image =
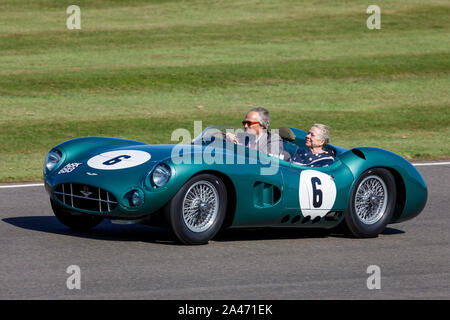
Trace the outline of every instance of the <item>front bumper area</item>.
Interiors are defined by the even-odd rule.
[[[45,180],[45,188],[53,203],[64,211],[74,214],[89,214],[99,216],[110,219],[133,220],[144,218],[150,215],[154,212],[158,211],[159,207],[153,206],[146,195],[142,191],[143,200],[141,205],[137,207],[127,207],[128,201],[125,197],[127,192],[122,192],[125,194],[119,196],[115,193],[100,187],[74,182],[65,182],[52,186]]]

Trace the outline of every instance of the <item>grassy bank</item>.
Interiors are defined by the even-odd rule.
[[[384,1],[381,5],[381,30],[367,30],[365,6],[358,1],[105,1],[78,1],[81,11],[81,30],[67,30],[66,25],[68,3],[54,0],[36,1],[8,1],[0,2],[0,176],[0,181],[40,180],[44,156],[53,145],[74,137],[99,135],[133,139],[153,143],[170,143],[172,130],[183,127],[193,132],[193,121],[202,119],[204,127],[212,124],[239,125],[249,107],[263,105],[271,111],[273,128],[288,125],[306,129],[315,121],[331,125],[332,143],[345,147],[374,146],[391,150],[409,159],[450,158],[450,60],[449,23],[450,7],[447,1]]]

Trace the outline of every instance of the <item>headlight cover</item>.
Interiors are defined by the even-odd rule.
[[[155,169],[153,171],[150,176],[150,180],[151,184],[155,187],[162,187],[167,184],[171,176],[171,171],[170,167],[166,164],[164,163],[160,163],[162,164],[157,165]]]
[[[58,150],[53,150],[48,153],[48,154],[45,161],[45,167],[47,171],[48,172],[52,171],[62,158],[62,153]]]
[[[125,200],[125,205],[130,208],[136,208],[142,206],[142,205],[144,202],[144,195],[141,191],[137,189],[133,189],[125,194],[124,198]]]

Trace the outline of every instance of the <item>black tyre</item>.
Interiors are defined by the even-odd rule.
[[[390,221],[393,214],[396,200],[396,189],[395,180],[392,174],[387,170],[383,168],[373,168],[364,172],[357,180],[353,189],[348,207],[347,213],[343,222],[344,230],[351,235],[358,238],[368,238],[375,237],[384,230],[386,226]]]
[[[56,217],[61,223],[70,228],[75,230],[82,231],[86,231],[92,229],[104,220],[104,218],[97,216],[87,214],[73,215],[59,206],[54,200],[51,200],[51,205],[54,213]]]
[[[201,174],[190,178],[169,202],[165,208],[165,214],[166,220],[177,239],[183,243],[192,245],[205,244],[214,237],[221,227],[225,217],[227,204],[227,193],[225,185],[221,179],[211,174]]]

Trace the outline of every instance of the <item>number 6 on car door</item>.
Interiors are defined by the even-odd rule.
[[[319,171],[311,170],[306,170],[301,172],[300,176],[299,191],[299,200],[300,206],[303,216],[310,216],[312,220],[316,217],[324,217],[332,208],[336,198],[336,187],[333,178],[329,175]]]

